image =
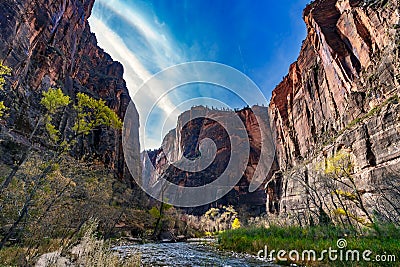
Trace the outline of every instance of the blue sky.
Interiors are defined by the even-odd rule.
[[[124,77],[140,114],[143,106],[153,105],[164,92],[155,89],[147,96],[137,93],[142,83],[161,70],[177,64],[193,61],[212,61],[228,65],[244,73],[259,86],[266,99],[270,98],[271,92],[287,73],[290,64],[297,59],[302,40],[306,37],[306,29],[302,17],[302,10],[309,1],[303,0],[288,0],[276,1],[256,0],[252,1],[244,0],[152,0],[148,1],[108,0],[97,0],[89,22],[98,39],[99,45],[107,51],[114,59],[119,61],[124,65],[125,71]],[[215,86],[199,86],[189,85],[167,94],[153,110],[151,119],[141,118],[141,125],[147,121],[146,136],[146,149],[158,147],[163,135],[156,129],[165,124],[166,129],[163,133],[173,126],[182,109],[176,109],[182,102],[198,97],[206,97],[215,99],[233,108],[242,106],[243,102],[223,90],[216,90]],[[259,103],[255,100],[252,104]]]

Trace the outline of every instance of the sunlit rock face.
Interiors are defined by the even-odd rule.
[[[165,136],[162,146],[159,150],[145,152],[149,155],[143,162],[143,177],[148,177],[146,183],[151,185],[156,184],[160,178],[164,178],[178,185],[188,187],[196,187],[211,183],[220,177],[225,170],[233,153],[240,153],[238,144],[244,141],[235,135],[231,136],[234,144],[230,143],[230,136],[218,121],[229,121],[234,116],[238,116],[243,123],[246,133],[245,139],[249,140],[249,156],[245,170],[239,182],[227,195],[213,203],[199,207],[183,209],[189,213],[202,215],[211,207],[217,207],[225,205],[233,205],[236,209],[248,214],[259,215],[265,212],[266,195],[263,189],[265,182],[254,192],[249,193],[249,186],[259,163],[262,146],[261,128],[262,120],[257,120],[254,110],[262,114],[267,114],[267,107],[256,106],[235,111],[226,111],[209,109],[204,107],[195,107],[181,114],[177,123],[177,128],[171,131]],[[216,149],[215,157],[210,165],[202,171],[194,172],[188,172],[169,164],[180,161],[184,157],[190,160],[194,160],[201,156],[199,152],[199,146],[206,137],[215,143]],[[239,166],[234,166],[230,171],[235,175]],[[263,173],[265,181],[269,180],[270,173]],[[199,112],[203,114],[203,118],[196,118]],[[153,165],[155,169],[152,173],[151,169]]]
[[[20,104],[18,115],[13,116],[8,119],[8,125],[15,127],[21,132],[26,134],[31,132],[40,109],[39,101],[42,91],[52,87],[61,87],[65,93],[74,98],[78,92],[84,92],[94,97],[103,99],[123,119],[130,99],[123,76],[123,68],[121,64],[112,60],[110,56],[99,47],[95,36],[91,31],[87,20],[90,15],[95,0],[87,0],[73,1],[63,0],[47,1],[43,0],[27,1],[4,0],[0,2],[0,60],[6,65],[13,69],[13,73],[10,90],[14,91]],[[121,132],[104,129],[98,129],[85,140],[82,149],[86,154],[92,154],[114,170],[119,178],[132,182],[130,176],[125,167],[121,142]],[[131,134],[138,137],[138,116],[136,111],[131,121]],[[62,119],[61,130],[68,129],[72,123],[67,117]],[[135,148],[139,154],[139,142],[137,137]]]
[[[308,166],[310,162],[320,162],[342,149],[346,149],[351,154],[360,186],[374,195],[374,185],[394,171],[398,171],[400,152],[400,136],[399,105],[397,100],[386,101],[399,93],[399,7],[397,1],[375,1],[317,0],[307,6],[303,14],[308,33],[303,43],[298,59],[290,67],[288,74],[272,93],[269,109],[270,118],[276,137],[277,157],[281,171],[285,172],[294,168]],[[277,202],[271,206],[271,211],[276,212],[275,206],[281,205],[287,211],[304,209],[303,199],[306,190],[288,174],[284,175],[280,172],[268,188],[270,200]],[[379,112],[373,112],[373,108],[383,106]]]

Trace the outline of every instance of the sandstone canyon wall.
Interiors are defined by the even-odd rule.
[[[42,92],[50,87],[59,87],[74,100],[77,92],[83,92],[91,96],[105,100],[107,105],[123,118],[130,99],[123,76],[123,68],[121,64],[115,61],[97,45],[96,37],[90,30],[88,19],[95,0],[62,0],[50,1],[40,0],[30,1],[2,0],[0,4],[0,60],[6,65],[12,68],[13,72],[10,81],[11,86],[6,89],[16,97],[15,110],[7,120],[7,125],[23,136],[31,132],[38,116],[41,111],[39,102]],[[100,128],[88,137],[82,149],[89,154],[93,154],[116,172],[119,179],[124,179],[130,183],[133,181],[126,169],[122,149],[120,132]],[[59,126],[61,130],[69,129],[72,124],[68,116],[63,116]],[[137,112],[132,120],[131,134],[138,136],[138,117]],[[137,140],[135,148],[139,156],[139,145]]]
[[[399,2],[392,1],[316,0],[304,9],[303,17],[307,27],[307,36],[303,43],[299,57],[290,67],[289,73],[273,91],[269,109],[269,116],[276,135],[277,158],[280,171],[276,172],[268,187],[269,198],[273,201],[269,212],[298,213],[306,209],[307,190],[294,177],[296,172],[300,172],[302,177],[308,179],[307,175],[313,163],[322,162],[344,148],[351,156],[358,185],[369,199],[371,208],[379,197],[378,189],[385,179],[389,179],[393,173],[398,174],[400,170],[400,108],[398,99],[399,91],[399,48],[400,41],[399,28]]]
[[[238,116],[243,123],[249,142],[250,150],[246,168],[238,184],[226,195],[221,199],[208,205],[194,208],[184,208],[187,213],[202,215],[211,207],[219,207],[225,205],[232,205],[240,211],[254,215],[262,214],[265,210],[266,197],[263,185],[253,192],[249,193],[249,187],[259,162],[261,150],[261,124],[253,111],[267,114],[268,108],[257,106],[235,111],[214,110],[199,106],[183,113],[179,117],[176,129],[172,130],[165,136],[162,146],[159,150],[145,152],[149,157],[143,157],[143,177],[147,177],[146,184],[156,185],[161,176],[176,184],[187,187],[198,187],[215,181],[226,169],[232,153],[245,153],[238,150],[238,146],[230,142],[230,136],[219,122],[232,120],[232,116]],[[192,161],[202,156],[199,150],[199,144],[206,138],[212,139],[216,146],[215,157],[211,165],[202,171],[192,172],[185,171],[170,164],[172,162],[179,162],[183,157]],[[232,169],[232,176],[240,172],[235,169]],[[155,171],[151,172],[151,165],[155,167]],[[244,140],[238,140],[239,144]],[[263,178],[267,178],[267,172]]]

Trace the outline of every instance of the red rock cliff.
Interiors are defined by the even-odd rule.
[[[147,152],[149,156],[149,160],[143,160],[143,177],[149,178],[145,183],[156,184],[160,176],[162,176],[176,184],[187,187],[196,187],[211,183],[219,177],[226,169],[232,153],[244,153],[238,149],[238,146],[230,143],[230,137],[226,130],[217,121],[230,121],[233,116],[238,116],[245,127],[250,146],[249,157],[245,171],[237,185],[225,196],[221,199],[209,205],[195,208],[185,209],[188,212],[193,214],[202,215],[211,207],[226,205],[232,205],[243,212],[247,212],[253,215],[258,215],[265,212],[266,197],[263,185],[254,192],[249,193],[249,186],[254,176],[255,171],[259,163],[261,148],[261,130],[254,111],[258,114],[262,113],[267,114],[267,108],[257,106],[236,111],[230,111],[212,110],[201,106],[192,108],[192,109],[181,114],[177,123],[177,128],[169,132],[165,137],[162,144],[163,149]],[[207,168],[202,171],[194,172],[188,172],[170,165],[169,162],[177,162],[183,157],[193,161],[200,156],[199,147],[200,141],[206,138],[212,139],[216,146],[216,152],[214,160]],[[240,166],[235,166],[230,170],[233,177],[239,171],[235,169]],[[150,164],[156,167],[156,174],[150,171]],[[232,140],[237,139],[238,144],[244,141],[234,135]],[[266,172],[264,179],[269,175]],[[201,113],[201,118],[196,116]]]
[[[295,178],[301,177],[312,184],[312,178],[308,175],[312,163],[321,162],[341,149],[346,149],[350,154],[354,163],[356,182],[363,192],[369,207],[373,208],[378,203],[379,189],[385,181],[400,171],[400,107],[398,99],[399,93],[399,56],[400,48],[399,5],[398,1],[317,0],[307,6],[303,14],[308,33],[303,43],[299,57],[290,67],[289,73],[273,91],[269,109],[270,120],[276,136],[277,157],[281,172],[277,172],[268,188],[268,198],[275,202],[271,204],[276,208],[289,213],[301,213],[307,209],[307,190]]]
[[[19,115],[12,116],[8,122],[22,132],[29,133],[34,125],[34,121],[39,111],[38,101],[43,90],[47,90],[50,86],[62,88],[64,92],[74,98],[77,92],[84,92],[96,98],[102,98],[122,119],[130,99],[123,76],[123,68],[121,64],[112,60],[110,56],[98,47],[95,35],[91,31],[87,20],[90,15],[94,0],[80,0],[76,1],[66,0],[45,1],[41,0],[30,1],[2,0],[0,4],[0,60],[6,65],[13,69],[10,90],[14,90],[17,94],[20,106]],[[97,155],[105,164],[114,169],[120,178],[129,177],[126,171],[121,144],[121,132],[99,129],[87,139],[84,149]],[[66,127],[72,123],[67,118],[65,122]],[[134,125],[138,126],[138,120],[136,116]],[[137,142],[137,151],[139,146]]]
[[[290,66],[289,73],[273,92],[269,108],[270,119],[276,132],[279,163],[282,169],[290,168],[305,159],[314,156],[319,150],[321,145],[334,137],[352,121],[384,101],[398,91],[399,77],[398,59],[399,47],[395,40],[399,37],[397,27],[399,20],[398,5],[396,1],[374,1],[378,3],[363,4],[367,1],[335,0],[318,0],[307,6],[304,11],[303,15],[308,31],[307,37],[304,41],[297,61]]]

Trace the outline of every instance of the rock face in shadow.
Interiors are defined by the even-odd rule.
[[[46,1],[42,0],[28,1],[5,0],[0,2],[0,60],[6,65],[13,69],[9,90],[15,93],[17,110],[8,120],[7,124],[13,127],[23,135],[29,134],[32,130],[40,110],[39,100],[43,91],[51,87],[61,87],[64,93],[74,99],[78,92],[83,92],[97,98],[103,99],[119,116],[123,118],[130,99],[123,76],[123,68],[121,64],[112,60],[110,56],[99,47],[95,36],[91,31],[87,20],[90,15],[95,0],[84,0],[76,1],[64,0]],[[130,174],[126,171],[121,142],[121,132],[99,128],[85,140],[81,148],[86,154],[92,154],[115,171],[119,179],[125,179],[131,184]],[[71,127],[73,122],[67,116],[60,121],[60,129],[65,130]],[[135,111],[131,135],[138,135],[138,115]],[[139,140],[136,148],[139,153]]]
[[[399,5],[397,1],[316,0],[304,9],[303,17],[307,27],[307,36],[303,43],[299,57],[290,67],[288,74],[272,93],[269,109],[270,120],[276,136],[277,158],[281,172],[276,173],[268,188],[271,212],[276,212],[278,205],[284,212],[304,210],[304,197],[307,190],[292,178],[290,171],[296,168],[306,168],[311,163],[322,162],[342,149],[350,151],[355,167],[355,173],[361,187],[374,194],[373,184],[372,180],[380,178],[393,171],[397,171],[400,154],[400,131],[398,94],[399,96],[399,45],[400,41],[399,28]],[[282,176],[283,172],[290,173]]]
[[[210,183],[218,179],[227,168],[233,173],[227,174],[234,176],[238,171],[239,166],[235,166],[231,169],[227,167],[233,153],[243,153],[237,144],[244,143],[244,139],[248,139],[250,150],[245,171],[237,185],[226,195],[221,199],[213,203],[199,207],[183,209],[188,213],[202,215],[211,207],[216,207],[226,205],[233,205],[236,209],[255,215],[265,212],[266,195],[263,188],[264,182],[255,192],[249,193],[249,187],[259,162],[261,150],[261,135],[260,124],[252,110],[256,110],[267,115],[267,107],[255,107],[234,111],[213,110],[199,106],[181,114],[178,120],[177,128],[171,131],[165,136],[161,149],[147,152],[149,157],[143,160],[143,177],[147,177],[146,185],[156,185],[161,177],[181,186],[190,187],[199,187]],[[215,157],[205,169],[200,168],[200,163],[196,165],[202,171],[186,171],[169,164],[178,162],[185,158],[192,162],[208,153],[205,149],[201,154],[201,141],[209,138],[214,142],[216,151]],[[219,121],[229,122],[235,116],[239,117],[245,128],[246,134],[243,140],[234,134],[230,135]],[[231,143],[230,136],[234,138],[235,145]],[[264,173],[263,181],[270,174]],[[155,166],[155,171],[151,172],[151,166]],[[198,113],[202,113],[201,117],[197,118]]]

